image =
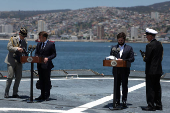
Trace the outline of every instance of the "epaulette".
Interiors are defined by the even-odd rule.
[[[15,47],[19,47],[19,46],[18,42],[17,45],[14,45],[13,40],[14,37],[17,37],[15,36],[11,36],[10,40],[14,48]]]

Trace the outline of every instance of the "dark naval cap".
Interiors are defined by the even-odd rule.
[[[148,28],[146,28],[146,35],[149,34],[156,35],[158,32],[156,30]]]
[[[27,29],[25,28],[21,28],[19,33],[20,33],[21,36],[26,37],[27,37]]]

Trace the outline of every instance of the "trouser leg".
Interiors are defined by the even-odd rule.
[[[42,68],[38,68],[39,80],[40,84],[41,96],[43,99],[44,97],[44,93],[45,93],[44,89],[44,85],[43,74],[43,69]]]
[[[122,102],[125,101],[127,101],[128,87],[128,75],[122,75]]]
[[[154,87],[155,95],[154,102],[156,105],[157,106],[162,107],[161,97],[162,95],[161,87],[160,83],[160,79],[161,75],[155,75],[155,81],[154,85],[155,83]]]
[[[7,93],[8,95],[10,87],[12,82],[12,78],[7,78],[6,84],[5,93]]]
[[[154,96],[155,98],[154,85],[155,85],[153,81],[154,78],[153,75],[148,75],[147,73],[146,78],[146,97],[148,106],[154,107]]]
[[[50,96],[51,82],[50,78],[51,70],[52,69],[45,69],[39,68],[38,71],[39,69],[38,74],[39,72],[39,76],[41,91],[41,96],[44,98],[48,98]]]
[[[10,85],[11,87],[12,80],[14,76],[14,69],[11,65],[7,65],[8,75],[6,83],[5,93],[9,93]]]
[[[51,73],[51,69],[47,69],[46,72],[45,77],[44,75],[45,83],[45,98],[48,98],[50,96],[51,82],[50,77]]]
[[[22,64],[21,63],[17,63],[15,70],[15,82],[13,88],[13,95],[16,95],[18,92],[19,85],[22,77]]]
[[[121,85],[120,76],[118,74],[117,75],[114,75],[114,95],[116,95],[116,101],[117,103],[120,103],[120,85]],[[114,97],[115,97],[115,96]]]

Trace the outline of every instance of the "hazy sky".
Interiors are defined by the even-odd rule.
[[[169,0],[0,0],[0,11],[9,11],[26,10],[48,10],[65,9],[72,9],[72,10],[84,8],[95,7],[99,6],[116,7],[127,7],[143,5],[144,6],[151,5],[155,3],[158,3],[167,1]]]

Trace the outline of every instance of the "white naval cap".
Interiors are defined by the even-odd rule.
[[[159,33],[153,29],[146,28],[146,33],[155,34]]]

